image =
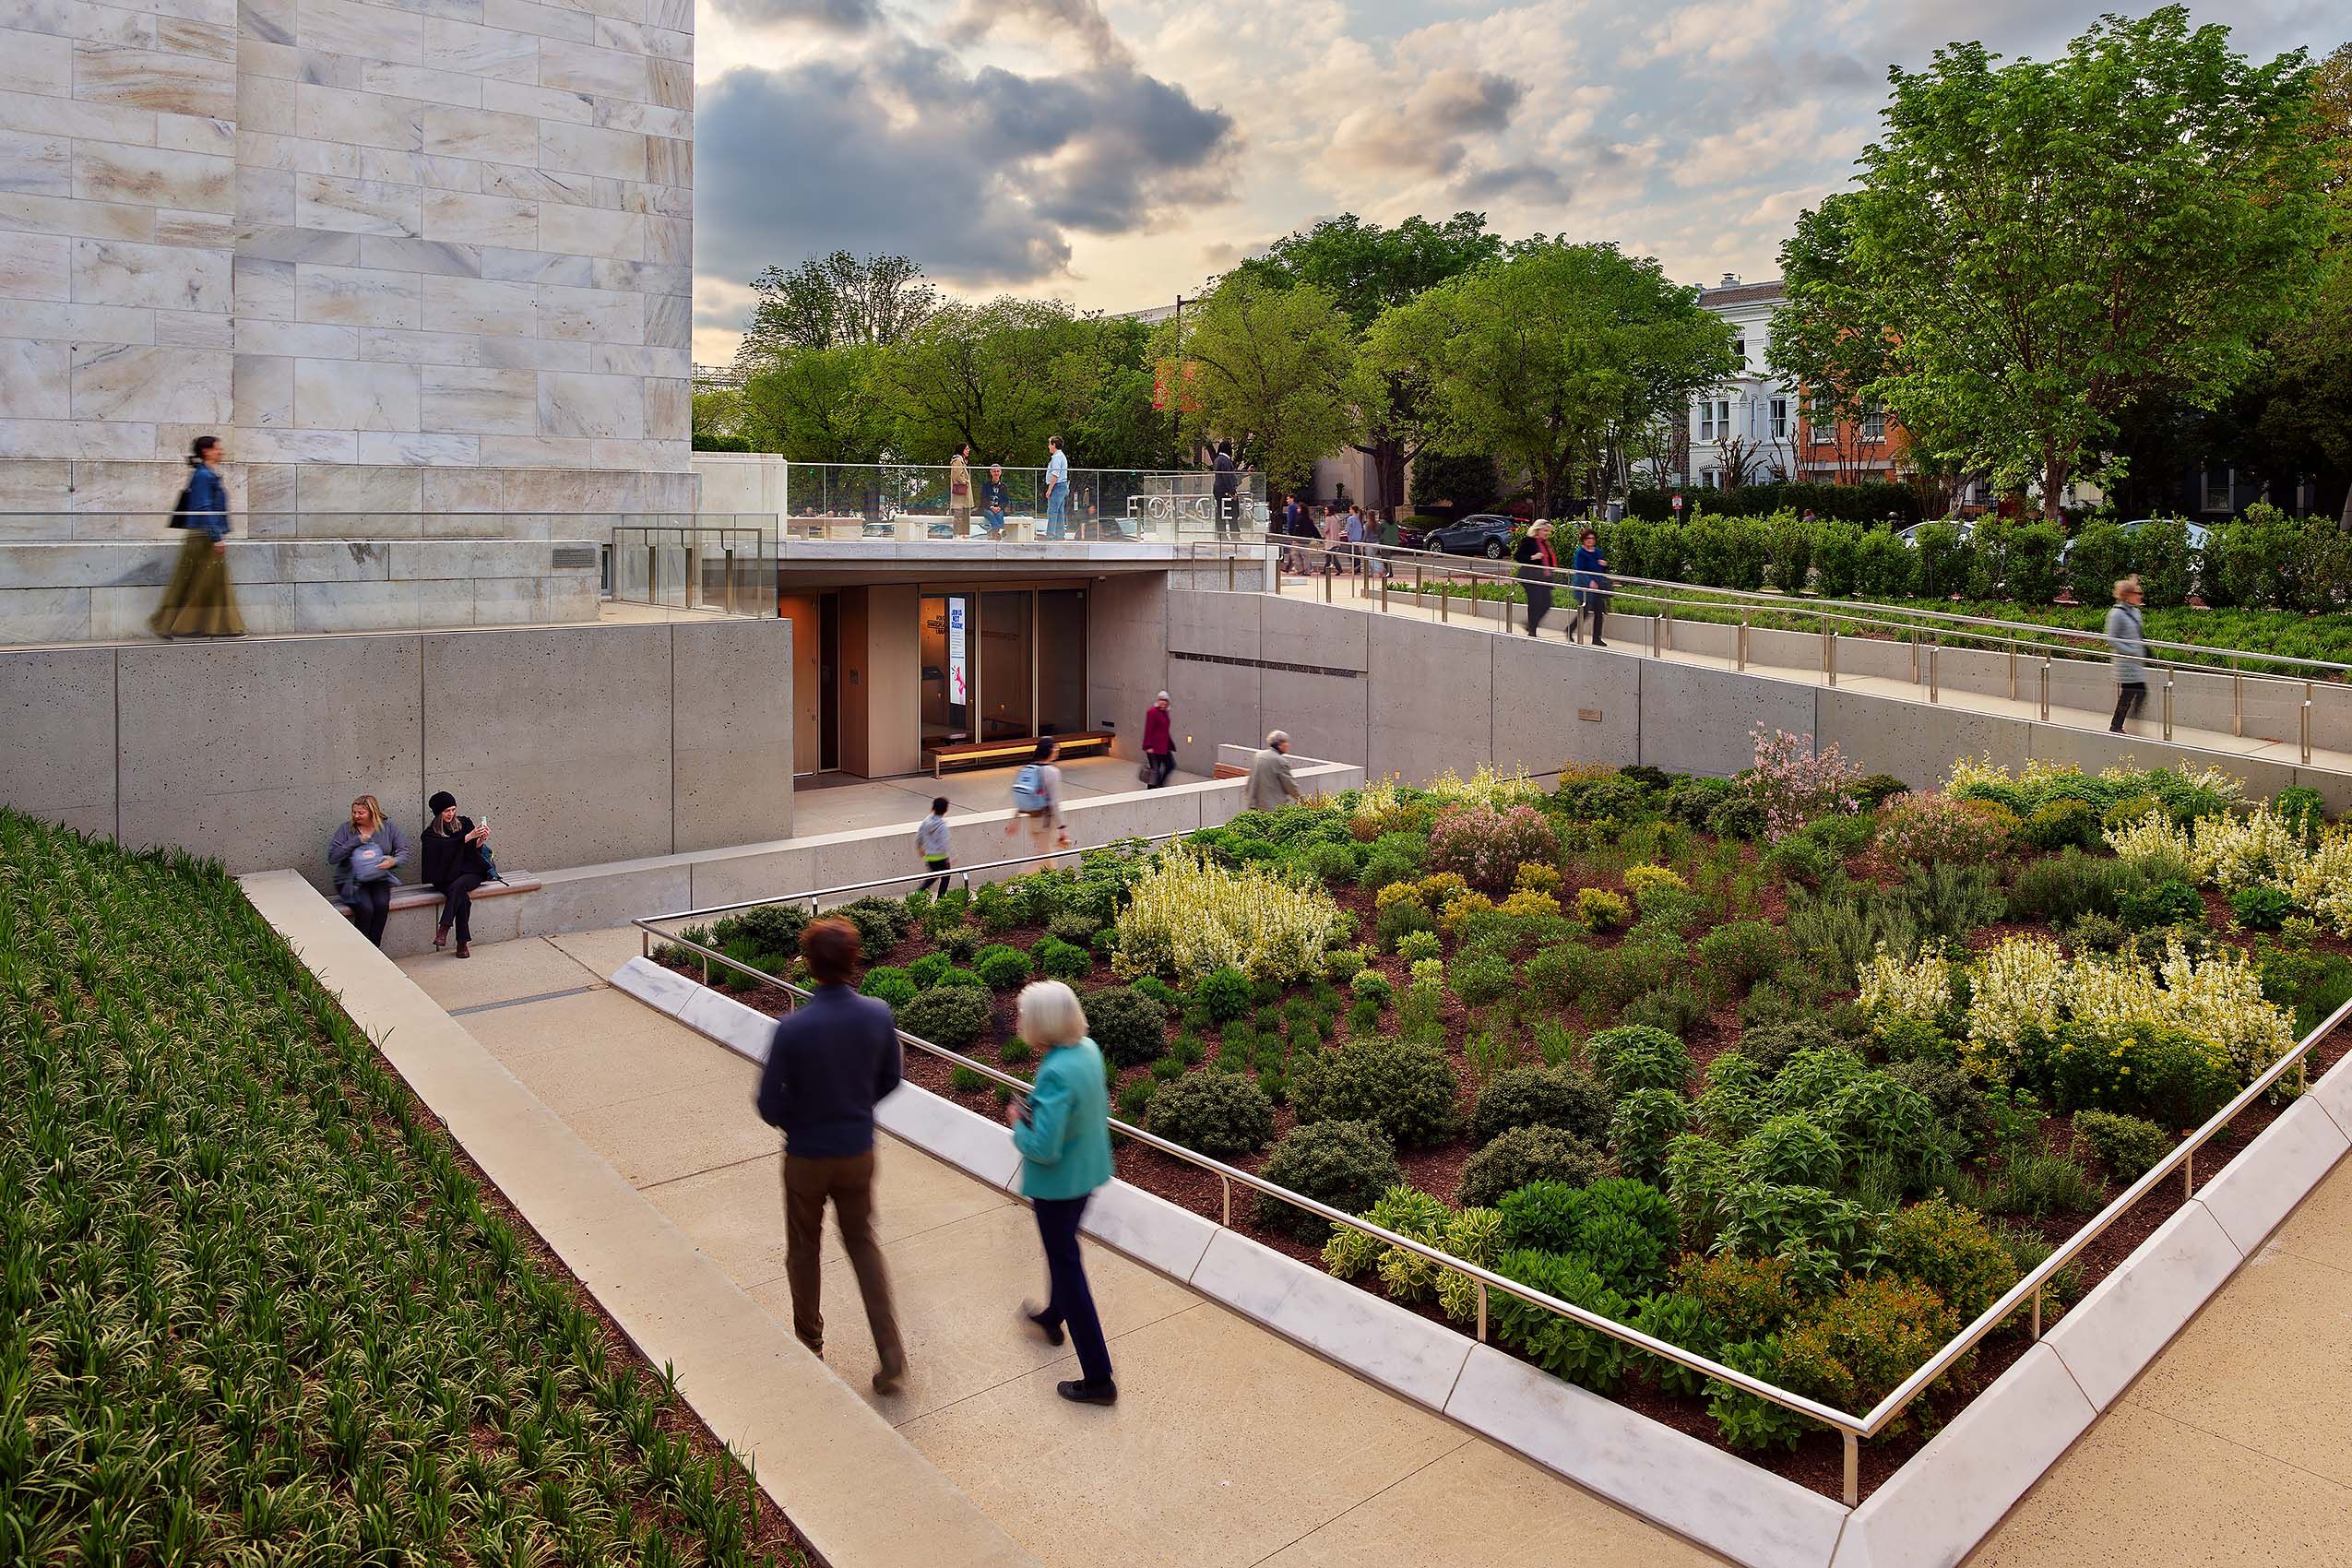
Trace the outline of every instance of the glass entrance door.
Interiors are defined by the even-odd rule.
[[[920,611],[922,746],[927,751],[972,740],[971,715],[974,642],[970,622],[972,596],[952,593],[921,598]]]

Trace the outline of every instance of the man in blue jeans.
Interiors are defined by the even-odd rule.
[[[1045,473],[1046,493],[1046,538],[1056,540],[1063,538],[1069,483],[1069,465],[1058,436],[1049,436],[1050,456]]]

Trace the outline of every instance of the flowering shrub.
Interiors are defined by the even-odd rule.
[[[1542,798],[1542,791],[1531,779],[1523,767],[1504,775],[1491,766],[1479,766],[1467,781],[1450,768],[1427,786],[1426,795],[1446,805],[1471,804],[1495,808],[1529,803]]]
[[[1628,892],[1638,901],[1646,894],[1658,887],[1687,891],[1689,885],[1681,875],[1669,868],[1654,864],[1642,864],[1630,867],[1623,873],[1622,880]]]
[[[1621,928],[1630,921],[1633,910],[1623,897],[1610,890],[1588,886],[1579,890],[1576,902],[1577,915],[1589,929],[1597,933],[1606,933]]]
[[[1878,823],[1878,852],[1897,862],[1980,862],[2004,850],[2019,828],[2017,814],[2005,806],[1986,801],[1961,801],[1930,793],[1899,795],[1887,803]]]
[[[1492,911],[1496,906],[1483,892],[1469,891],[1456,894],[1446,901],[1438,918],[1439,928],[1447,934],[1458,936],[1464,925],[1475,915]]]
[[[2308,856],[2301,830],[2266,805],[2244,814],[2222,814],[2200,818],[2194,823],[2192,867],[2198,875],[2227,892],[2291,877]]]
[[[1441,873],[1455,873],[1475,888],[1495,892],[1510,889],[1523,862],[1549,863],[1558,860],[1558,837],[1540,812],[1525,804],[1512,805],[1500,811],[1490,805],[1472,803],[1446,811],[1431,828],[1429,860]]]
[[[1256,863],[1229,869],[1216,865],[1196,850],[1177,848],[1161,856],[1134,884],[1128,905],[1117,917],[1117,971],[1123,977],[1157,973],[1185,983],[1230,965],[1255,980],[1291,980],[1316,974],[1341,928],[1342,913],[1326,892],[1290,880],[1276,870]]]
[[[1767,838],[1776,840],[1799,830],[1814,818],[1834,814],[1851,814],[1860,809],[1859,787],[1865,775],[1861,766],[1847,760],[1834,742],[1815,753],[1811,734],[1795,735],[1757,726],[1752,732],[1754,742],[1754,765],[1741,781],[1743,790],[1763,811]]]
[[[2287,889],[2297,904],[2339,936],[2352,938],[2352,829],[2340,824],[2322,838],[2316,850],[2294,869]]]
[[[2108,827],[2102,836],[2108,848],[2126,863],[2144,865],[2153,861],[2168,861],[2193,866],[2196,861],[2191,835],[2160,812],[2152,812]]]
[[[1924,954],[1914,959],[1907,959],[1880,942],[1871,959],[1858,969],[1860,1004],[1871,1013],[1932,1020],[1942,1016],[1953,1004],[1950,965],[1941,955]]]
[[[1522,862],[1515,870],[1513,880],[1514,890],[1558,896],[1564,885],[1564,876],[1558,865],[1538,861]]]
[[[1559,899],[1553,893],[1526,888],[1512,893],[1496,908],[1501,914],[1515,919],[1560,919],[1563,912]]]

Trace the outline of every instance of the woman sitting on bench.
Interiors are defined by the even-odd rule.
[[[480,824],[457,813],[455,797],[446,790],[436,792],[428,802],[433,817],[422,836],[423,880],[442,894],[445,900],[433,942],[436,951],[445,946],[453,923],[457,940],[456,957],[469,958],[470,897],[475,889],[494,874],[485,847],[489,829],[486,819]]]
[[[338,828],[329,842],[328,858],[339,897],[352,912],[362,932],[372,944],[381,947],[393,892],[398,884],[396,868],[409,857],[410,846],[398,829],[385,817],[377,799],[371,794],[353,800],[349,821]]]

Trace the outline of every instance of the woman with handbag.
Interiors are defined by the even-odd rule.
[[[220,438],[208,434],[196,437],[187,461],[192,473],[176,504],[169,526],[187,532],[163,599],[148,622],[158,637],[242,636],[245,632],[227,569],[225,539],[230,529],[229,502],[219,467],[223,455]]]
[[[444,901],[433,943],[436,951],[445,947],[454,923],[457,958],[470,958],[470,896],[484,882],[495,879],[496,872],[487,844],[488,824],[458,814],[455,797],[446,790],[436,792],[428,802],[432,818],[422,836],[423,881],[442,894]]]
[[[952,536],[958,538],[969,537],[973,500],[972,481],[968,463],[971,449],[968,444],[963,444],[952,457],[948,468],[948,504]]]

